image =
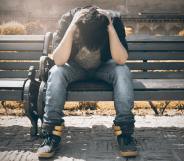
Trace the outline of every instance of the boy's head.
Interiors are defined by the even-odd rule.
[[[81,45],[86,47],[90,50],[96,50],[100,48],[103,44],[105,39],[109,38],[108,37],[107,27],[109,23],[108,18],[104,15],[100,14],[97,9],[99,8],[95,6],[88,6],[83,8],[87,10],[87,13],[83,16],[81,17],[77,23],[78,30],[79,34],[78,39],[81,44]]]

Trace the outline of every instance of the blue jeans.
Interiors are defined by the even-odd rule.
[[[132,109],[134,105],[134,95],[131,74],[128,67],[125,65],[119,65],[114,62],[114,60],[109,60],[108,62],[102,63],[100,67],[95,70],[90,72],[85,70],[75,63],[76,62],[71,61],[62,66],[54,66],[50,69],[49,73],[49,77],[47,83],[45,106],[44,122],[50,124],[54,124],[62,121],[63,114],[63,110],[66,98],[66,90],[69,83],[79,80],[83,80],[88,77],[92,77],[103,80],[113,85],[114,102],[116,113],[115,122],[127,122],[129,118],[133,119]]]

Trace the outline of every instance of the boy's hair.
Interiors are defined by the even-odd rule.
[[[100,48],[108,37],[107,27],[109,23],[108,19],[106,16],[99,13],[96,6],[87,6],[89,7],[84,7],[89,9],[89,13],[88,11],[78,22],[77,24],[80,33],[79,40],[82,46],[86,46],[89,50],[95,50]]]

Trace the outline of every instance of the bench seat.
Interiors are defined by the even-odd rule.
[[[184,79],[169,79],[171,80],[165,79],[133,79],[133,82],[135,94],[135,100],[183,100],[184,98]],[[67,99],[71,101],[71,100],[76,101],[80,99],[80,100],[87,101],[108,101],[113,100],[113,94],[112,89],[113,91],[112,85],[109,84],[103,81],[95,80],[91,81],[89,80],[87,81],[79,81],[72,83],[69,85]]]
[[[1,77],[0,82],[0,100],[6,100],[8,97],[8,100],[22,100],[23,94],[23,89],[25,81],[24,79],[20,80],[15,78],[16,79],[10,79],[12,80],[6,79],[2,79]]]

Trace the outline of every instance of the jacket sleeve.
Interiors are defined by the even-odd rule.
[[[119,38],[121,43],[125,48],[128,52],[128,47],[127,42],[125,37],[126,37],[124,26],[120,16],[117,16],[113,18],[113,25],[117,33],[118,37]],[[112,59],[110,48],[109,39],[106,41],[105,42],[101,49],[102,57],[102,61],[106,61],[110,59]]]
[[[126,35],[125,30],[123,23],[121,19],[121,17],[115,17],[113,21],[113,24],[119,38],[123,46],[124,46],[127,51],[128,51],[128,47],[126,39]]]

